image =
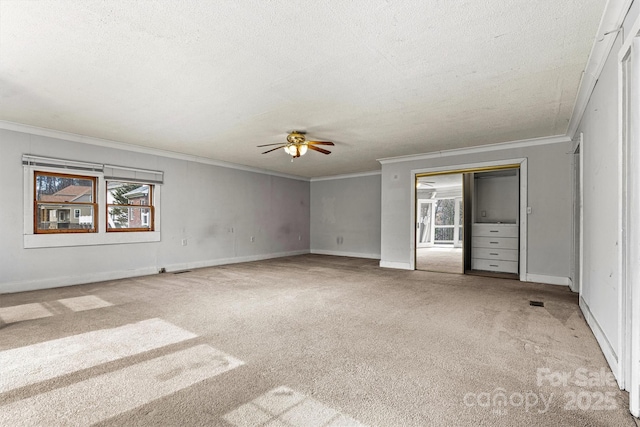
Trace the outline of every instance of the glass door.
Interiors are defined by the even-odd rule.
[[[434,232],[435,236],[434,243],[439,244],[453,245],[455,247],[462,247],[463,239],[463,221],[464,219],[462,198],[453,198],[449,199],[440,199],[435,202]]]
[[[428,247],[433,245],[433,237],[434,233],[433,226],[434,225],[433,216],[434,209],[433,208],[434,201],[422,199],[423,200],[418,200],[417,217],[417,247]]]

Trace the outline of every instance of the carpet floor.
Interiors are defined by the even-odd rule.
[[[578,307],[578,297],[567,288],[486,277],[381,269],[374,260],[312,255],[299,256],[31,292],[0,296],[0,425],[195,426],[293,426],[297,427],[376,426],[637,426],[628,412],[628,396],[617,388],[607,364]],[[529,305],[531,300],[544,302],[544,307]]]
[[[448,273],[456,273],[461,274],[463,271],[463,252],[462,248],[443,247],[431,247],[427,248],[416,248],[416,269],[419,270]]]

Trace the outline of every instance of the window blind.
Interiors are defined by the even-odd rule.
[[[132,168],[110,165],[104,165],[104,178],[107,180],[126,181],[131,181],[152,184],[163,184],[163,172],[150,170]]]
[[[75,161],[29,155],[23,155],[22,160],[23,165],[28,166],[36,166],[79,171],[86,171],[103,172],[103,165],[99,164]]]
[[[111,165],[107,165],[54,158],[30,155],[23,155],[22,162],[24,166],[36,166],[62,169],[72,171],[85,171],[102,172],[105,179],[110,180],[129,182],[129,181],[152,184],[163,184],[164,172],[158,171]]]

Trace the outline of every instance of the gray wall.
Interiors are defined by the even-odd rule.
[[[570,276],[572,241],[571,227],[572,223],[572,167],[571,142],[564,142],[529,147],[508,149],[393,163],[382,164],[382,214],[381,237],[381,263],[409,266],[411,257],[411,239],[412,213],[410,207],[413,190],[411,171],[431,168],[469,164],[484,162],[522,158],[528,158],[528,206],[532,207],[532,214],[528,215],[528,258],[527,273],[565,279]]]
[[[317,180],[311,181],[311,222],[310,229],[311,253],[317,253],[351,256],[380,259],[380,235],[381,205],[380,174],[337,179]]]
[[[9,292],[89,282],[156,272],[161,267],[172,270],[309,252],[309,229],[310,185],[308,181],[290,179],[201,163],[115,149],[0,129],[0,198],[4,208],[0,210],[0,292]],[[161,242],[53,248],[23,249],[23,154],[27,154],[164,171],[164,183],[161,187]],[[188,243],[185,247],[180,244],[185,237]]]
[[[518,176],[494,176],[490,178],[478,178],[479,174],[475,174],[475,200],[474,215],[475,222],[504,222],[506,223],[513,222],[517,223],[519,218],[519,192],[520,188]],[[485,217],[481,216],[484,211]]]

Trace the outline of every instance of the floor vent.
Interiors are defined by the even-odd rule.
[[[190,270],[185,270],[183,271],[179,271],[172,273],[175,274],[181,274],[190,272]]]
[[[544,302],[540,301],[529,301],[530,306],[543,307],[544,307]]]

